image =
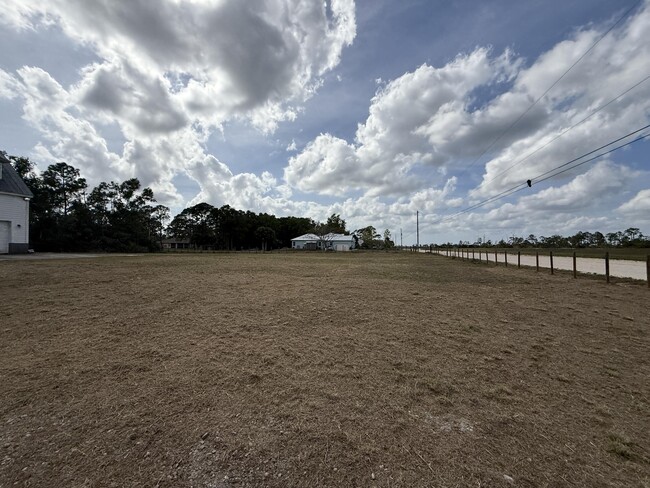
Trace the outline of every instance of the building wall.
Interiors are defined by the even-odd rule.
[[[308,248],[313,247],[311,246],[317,245],[317,241],[292,241],[292,248],[295,249],[305,249],[306,244]]]
[[[10,243],[27,245],[29,242],[29,201],[19,196],[0,193],[0,221],[10,221]],[[19,249],[25,246],[18,246]]]
[[[334,249],[338,251],[350,251],[353,247],[354,243],[353,241],[345,240],[334,240],[329,242],[331,242],[331,247]]]
[[[333,241],[325,241],[323,244],[327,247],[339,251],[349,251],[353,246],[353,242],[347,241],[331,240]],[[293,240],[292,243],[292,249],[305,249],[306,244],[308,246],[306,247],[315,246],[320,249],[321,242],[317,241],[297,241]]]

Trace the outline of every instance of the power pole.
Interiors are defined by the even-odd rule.
[[[416,221],[417,237],[417,241],[416,239],[417,244],[417,248],[419,251],[419,211],[420,210],[416,211]]]
[[[400,229],[400,248],[404,247],[403,246],[402,229],[401,227]]]

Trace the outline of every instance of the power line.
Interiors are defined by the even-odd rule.
[[[540,183],[560,174],[571,170],[577,167],[600,158],[622,148],[649,137],[650,133],[641,136],[633,140],[611,149],[586,160],[573,165],[572,164],[592,154],[640,132],[646,129],[650,128],[650,124],[640,128],[597,148],[541,174],[531,179],[536,183]],[[524,189],[528,186],[527,183],[520,183],[499,193],[449,216],[440,219],[431,223],[430,225],[447,222],[458,216],[486,205],[500,199],[504,198]],[[563,171],[554,172],[561,168]]]
[[[613,25],[590,46],[566,71],[512,123],[485,148],[472,162],[466,169],[466,173],[481,158],[507,133],[525,116],[529,113],[531,109],[555,87],[579,62],[601,42],[603,38],[607,36],[624,18],[628,16],[630,12],[640,4],[642,0],[638,0],[635,4],[622,15]]]
[[[586,153],[579,157],[565,163],[555,168],[533,178],[531,180],[537,183],[545,180],[538,181],[538,178],[542,177],[556,170],[567,166],[575,162],[600,150],[619,142],[648,128],[650,128],[650,124],[631,132],[600,147],[587,153]],[[598,156],[596,158],[610,153],[620,148],[638,141],[648,136],[643,136]],[[580,163],[568,169],[570,169],[581,165],[585,163]],[[587,161],[593,160],[593,158]]]
[[[525,161],[529,158],[555,141],[571,130],[584,122],[634,89],[650,79],[650,74],[643,79],[627,89],[617,96],[593,111],[588,115],[559,134],[543,145],[528,154],[500,172],[483,184],[486,185],[490,183],[500,176],[509,171],[509,170]]]
[[[649,137],[650,133],[647,133],[631,141],[615,148],[574,165],[570,167],[566,168],[561,171],[549,175],[544,178],[539,179],[540,177],[548,174],[550,172],[547,172],[535,178],[535,183],[540,183],[558,175],[564,173],[594,160],[598,159],[615,151],[622,148],[644,139]],[[650,127],[649,125],[645,127]]]
[[[650,128],[650,123],[627,134],[569,161],[538,175],[531,179],[536,183],[542,183],[542,182],[600,158],[647,138],[650,137],[650,132],[642,135],[633,140],[620,145],[583,161],[580,160],[590,155],[647,129]],[[453,214],[434,221],[430,223],[424,223],[427,227],[433,225],[448,222],[459,216],[467,213],[504,198],[508,197],[525,189],[529,186],[526,182],[518,184]],[[581,162],[568,166],[577,161]],[[409,233],[407,237],[413,234]],[[563,169],[560,171],[556,170]]]

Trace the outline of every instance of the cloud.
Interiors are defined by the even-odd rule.
[[[289,152],[293,152],[297,151],[297,147],[296,143],[294,139],[292,139],[291,143],[286,147],[286,151]]]
[[[91,123],[73,115],[69,111],[72,99],[67,91],[45,71],[39,68],[24,67],[18,70],[17,75],[10,77],[14,96],[23,100],[23,118],[41,133],[45,141],[38,144],[36,152],[41,160],[50,163],[63,160],[81,169],[90,180],[100,176],[114,177],[124,171],[119,157],[108,150],[106,142]]]
[[[323,2],[277,0],[271,1],[195,1],[191,2],[132,0],[128,5],[108,0],[53,0],[48,2],[26,1],[10,2],[0,20],[16,28],[37,28],[44,23],[57,23],[72,40],[92,47],[104,61],[103,65],[87,68],[84,82],[85,102],[121,115],[129,105],[142,111],[135,123],[145,130],[173,131],[197,117],[205,125],[218,125],[230,117],[246,117],[262,130],[273,131],[280,120],[290,120],[298,105],[313,95],[322,82],[320,77],[339,63],[342,49],[351,44],[356,34],[354,3],[350,0]],[[163,79],[184,79],[183,83],[173,89]],[[152,107],[157,115],[148,121],[143,113]],[[184,114],[176,104],[182,104]],[[160,115],[169,109],[170,115]]]
[[[113,2],[109,0],[7,0],[0,12],[0,22],[24,34],[44,35],[53,28],[95,55],[92,63],[83,67],[72,85],[65,86],[41,68],[26,66],[14,71],[0,71],[0,97],[23,109],[23,118],[42,135],[32,152],[41,164],[64,160],[80,168],[92,185],[102,180],[136,177],[153,188],[161,202],[179,207],[201,201],[259,211],[307,216],[323,220],[333,212],[342,214],[352,229],[370,224],[383,228],[414,227],[416,210],[424,227],[470,204],[535,176],[647,122],[650,111],[650,82],[642,85],[553,142],[553,138],[648,74],[650,10],[648,3],[613,31],[513,128],[509,127],[609,26],[591,25],[577,31],[535,59],[525,60],[509,49],[499,52],[482,45],[435,65],[415,60],[411,70],[389,81],[383,72],[363,72],[374,92],[365,117],[355,121],[356,131],[345,134],[351,120],[343,113],[340,125],[314,128],[302,125],[311,140],[290,141],[284,153],[278,140],[274,141],[275,154],[287,154],[282,174],[270,166],[240,173],[221,156],[208,153],[218,131],[226,141],[229,126],[249,124],[267,138],[283,122],[296,121],[307,110],[324,102],[304,103],[327,83],[354,83],[351,69],[335,69],[357,33],[353,0],[318,2],[307,0],[187,0]],[[537,222],[549,229],[583,225],[613,225],[614,219],[642,219],[647,206],[646,173],[609,161],[582,167],[514,198],[427,228],[448,234],[473,233],[482,227],[523,228]],[[200,193],[184,198],[172,182],[180,173],[197,182]],[[286,123],[277,139],[287,141],[296,125]],[[331,112],[345,111],[344,101],[332,103]],[[265,155],[260,154],[250,165],[265,165]],[[521,159],[547,144],[527,160]]]
[[[275,130],[280,121],[295,119],[305,101],[324,83],[323,75],[338,65],[343,48],[350,45],[356,36],[355,6],[352,0],[314,2],[307,0],[236,1],[194,0],[188,2],[133,0],[127,4],[105,0],[54,0],[42,3],[36,0],[9,0],[0,12],[0,23],[14,29],[38,31],[54,25],[76,43],[93,51],[100,60],[81,68],[79,81],[66,88],[41,68],[24,67],[13,73],[0,70],[0,97],[22,100],[24,119],[43,136],[33,152],[45,164],[62,159],[81,169],[92,185],[104,180],[138,177],[144,185],[152,185],[160,200],[172,205],[184,203],[171,181],[177,173],[185,172],[199,182],[202,197],[252,208],[263,205],[271,184],[279,186],[269,173],[259,175],[233,173],[224,163],[206,153],[206,141],[227,122],[247,122],[266,134]],[[107,126],[118,127],[124,142],[122,150],[110,151],[101,131]],[[275,191],[280,207],[291,189],[284,187]]]
[[[648,76],[647,61],[650,57],[650,45],[641,38],[650,31],[650,4],[646,3],[643,9],[620,28],[613,30],[582,60],[570,72],[538,105],[549,114],[525,135],[502,148],[486,165],[482,183],[475,192],[476,196],[493,194],[520,182],[530,179],[646,124],[650,110],[650,82],[645,82],[626,95],[594,115],[589,115],[606,104],[615,97]],[[518,75],[511,92],[526,94],[534,101],[558,78],[602,35],[603,27],[579,31],[573,38],[558,44],[537,59],[533,65]],[[564,131],[586,118],[588,119],[563,135]],[[529,121],[527,115],[523,122]]]
[[[480,213],[468,213],[436,224],[436,229],[450,232],[454,229],[470,232],[485,229],[501,229],[513,233],[524,234],[526,229],[537,234],[568,234],[583,230],[613,229],[620,225],[617,221],[613,211],[617,206],[617,201],[634,183],[648,178],[649,173],[606,160],[597,163],[585,172],[574,177],[567,182],[546,188],[527,196],[528,188],[518,193],[513,201],[504,203],[500,201],[487,206],[488,211]],[[624,208],[619,207],[618,211],[624,213],[635,206],[632,202]],[[426,229],[426,222],[433,219],[429,218],[423,220]],[[643,201],[643,195],[638,200]],[[643,209],[643,203],[638,208]]]
[[[410,171],[417,166],[425,165],[441,166],[450,159],[449,146],[463,147],[463,143],[450,142],[451,137],[438,130],[440,126],[450,126],[457,117],[453,114],[469,103],[472,91],[484,84],[502,82],[511,78],[519,63],[508,51],[497,57],[491,57],[489,49],[479,48],[469,54],[459,56],[443,67],[437,68],[425,64],[381,87],[371,101],[368,119],[358,126],[354,144],[323,133],[306,146],[302,153],[292,158],[284,172],[287,183],[301,190],[329,194],[341,194],[358,189],[369,191],[371,195],[392,194],[416,190],[422,186],[422,180]],[[457,135],[463,122],[457,119],[453,131]]]
[[[529,65],[508,50],[496,57],[488,48],[478,48],[468,54],[460,55],[440,68],[424,64],[380,87],[371,101],[367,119],[359,125],[353,142],[324,133],[306,145],[301,153],[291,158],[285,170],[285,182],[301,191],[340,196],[359,189],[372,195],[401,195],[436,182],[436,177],[453,171],[466,181],[482,174],[482,183],[470,194],[476,198],[483,198],[525,181],[647,123],[650,106],[650,82],[645,83],[555,141],[560,134],[623,91],[647,76],[647,61],[650,57],[650,44],[644,41],[643,33],[650,32],[650,8],[647,3],[641,11],[610,33],[545,97],[530,107],[605,31],[606,26],[593,26],[580,30],[539,57]],[[422,179],[422,168],[440,168],[439,172]],[[527,160],[519,161],[543,145],[548,145]],[[513,124],[526,111],[525,117]]]
[[[15,99],[18,95],[18,91],[20,90],[21,86],[18,80],[13,76],[0,68],[0,97],[10,100]]]
[[[173,99],[168,81],[143,73],[126,62],[95,64],[85,68],[83,77],[76,90],[80,104],[93,112],[102,112],[110,118],[116,118],[126,129],[126,133],[136,130],[141,134],[159,133],[164,134],[186,127],[189,123],[189,118],[178,101]]]
[[[646,224],[650,222],[650,189],[645,189],[638,192],[635,196],[618,207],[617,211],[625,216],[636,219]]]
[[[355,181],[355,173],[361,169],[354,147],[343,140],[328,134],[321,134],[305,148],[303,152],[291,159],[289,165],[285,170],[285,178],[288,183],[304,191],[319,189],[323,194],[341,195],[350,190],[349,181]]]
[[[550,187],[528,196],[520,197],[516,205],[516,210],[529,216],[536,214],[541,218],[548,213],[558,214],[579,212],[596,207],[601,207],[605,206],[624,189],[637,178],[643,175],[643,172],[635,171],[624,165],[617,165],[610,161],[601,161],[584,173],[577,175],[567,183],[556,187]]]

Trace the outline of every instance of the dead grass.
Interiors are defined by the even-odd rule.
[[[650,475],[648,290],[641,286],[541,275],[532,271],[479,266],[435,256],[411,254],[299,254],[174,255],[29,262],[0,262],[0,295],[3,299],[0,333],[0,486],[487,486],[647,486]]]

